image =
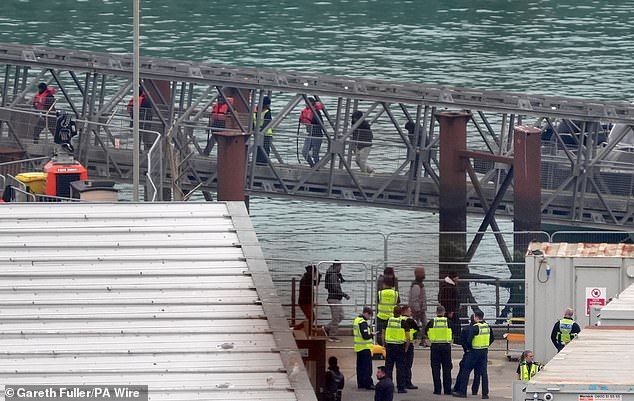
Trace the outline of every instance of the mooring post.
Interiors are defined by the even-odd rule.
[[[452,271],[462,275],[468,271],[464,258],[466,253],[467,186],[466,181],[466,169],[460,152],[466,150],[467,138],[466,124],[471,118],[471,112],[441,112],[436,114],[440,129],[440,186],[439,209],[439,229],[440,233],[439,244],[439,274],[440,280]]]

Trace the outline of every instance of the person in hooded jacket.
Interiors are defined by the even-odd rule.
[[[360,169],[361,172],[373,174],[375,170],[369,166],[367,162],[372,145],[373,135],[370,125],[364,118],[364,113],[358,110],[351,115],[352,125],[356,125],[358,121],[362,119],[362,120],[353,132],[352,137],[354,146],[355,160]]]
[[[325,375],[325,381],[323,391],[323,395],[324,401],[341,401],[341,396],[345,383],[345,379],[339,368],[337,357],[331,356],[328,360],[328,369]]]

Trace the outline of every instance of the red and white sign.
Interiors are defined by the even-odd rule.
[[[602,306],[606,305],[606,297],[607,289],[604,287],[586,287],[586,316],[590,316],[590,308],[593,306]]]

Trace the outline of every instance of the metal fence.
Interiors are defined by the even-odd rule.
[[[304,318],[292,296],[298,292],[298,284],[304,272],[304,266],[315,264],[322,266],[327,261],[342,260],[344,282],[341,288],[352,297],[343,303],[347,324],[366,305],[376,306],[375,288],[377,279],[386,266],[393,267],[400,283],[399,288],[402,302],[408,302],[410,282],[414,279],[413,269],[420,266],[426,269],[427,277],[425,281],[428,317],[432,315],[436,305],[439,283],[444,278],[439,275],[441,262],[438,248],[441,232],[395,232],[391,233],[371,232],[338,231],[334,232],[259,232],[258,237],[265,253],[272,276],[282,303],[289,317],[293,315],[298,319]],[[450,236],[460,234],[470,241],[479,240],[478,250],[474,251],[470,262],[460,262],[468,273],[466,280],[470,296],[462,304],[465,309],[472,307],[481,308],[491,321],[497,321],[515,308],[523,308],[523,300],[516,302],[510,299],[511,287],[523,285],[525,281],[512,273],[524,269],[523,262],[513,262],[506,259],[512,255],[513,244],[519,241],[524,250],[530,241],[549,242],[551,238],[547,232],[469,232],[465,233],[441,233]],[[323,281],[317,289],[315,322],[319,327],[330,318]],[[500,243],[506,246],[505,251],[500,251]]]

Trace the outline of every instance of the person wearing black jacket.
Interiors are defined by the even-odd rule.
[[[374,385],[372,378],[372,360],[373,334],[369,323],[373,314],[373,310],[366,305],[363,309],[362,314],[356,317],[353,322],[354,350],[356,354],[356,363],[357,383],[358,389],[365,389],[374,390]]]
[[[329,342],[340,342],[340,340],[336,337],[340,323],[343,319],[344,315],[343,313],[342,298],[349,299],[349,295],[342,291],[341,283],[345,281],[341,273],[342,263],[335,262],[327,269],[325,277],[325,286],[328,293],[327,300],[331,313],[331,320],[324,328],[329,338]]]
[[[307,265],[305,268],[305,272],[299,283],[299,293],[297,302],[305,317],[305,319],[294,327],[295,330],[304,329],[309,336],[312,324],[312,316],[313,290],[319,283],[320,279],[316,265]]]
[[[466,329],[466,340],[464,345],[465,349],[465,360],[463,366],[456,381],[456,391],[452,394],[457,397],[465,398],[469,375],[473,369],[480,373],[482,382],[482,399],[489,399],[489,393],[487,367],[488,359],[488,349],[490,345],[494,340],[493,332],[484,320],[484,314],[481,310],[474,313],[474,325],[470,326]]]
[[[367,164],[367,162],[372,145],[373,136],[370,125],[364,118],[362,111],[356,110],[351,116],[353,126],[360,120],[363,119],[353,132],[352,137],[354,145],[355,156],[355,160],[359,167],[361,172],[372,174],[374,173],[374,169]]]
[[[375,387],[375,394],[374,401],[392,401],[394,393],[394,385],[390,377],[386,374],[386,370],[385,366],[378,366],[376,374],[378,381]]]
[[[323,393],[324,397],[324,401],[341,401],[341,396],[345,383],[345,379],[338,366],[338,361],[336,357],[332,356],[328,359],[328,369],[325,375],[325,381]]]

